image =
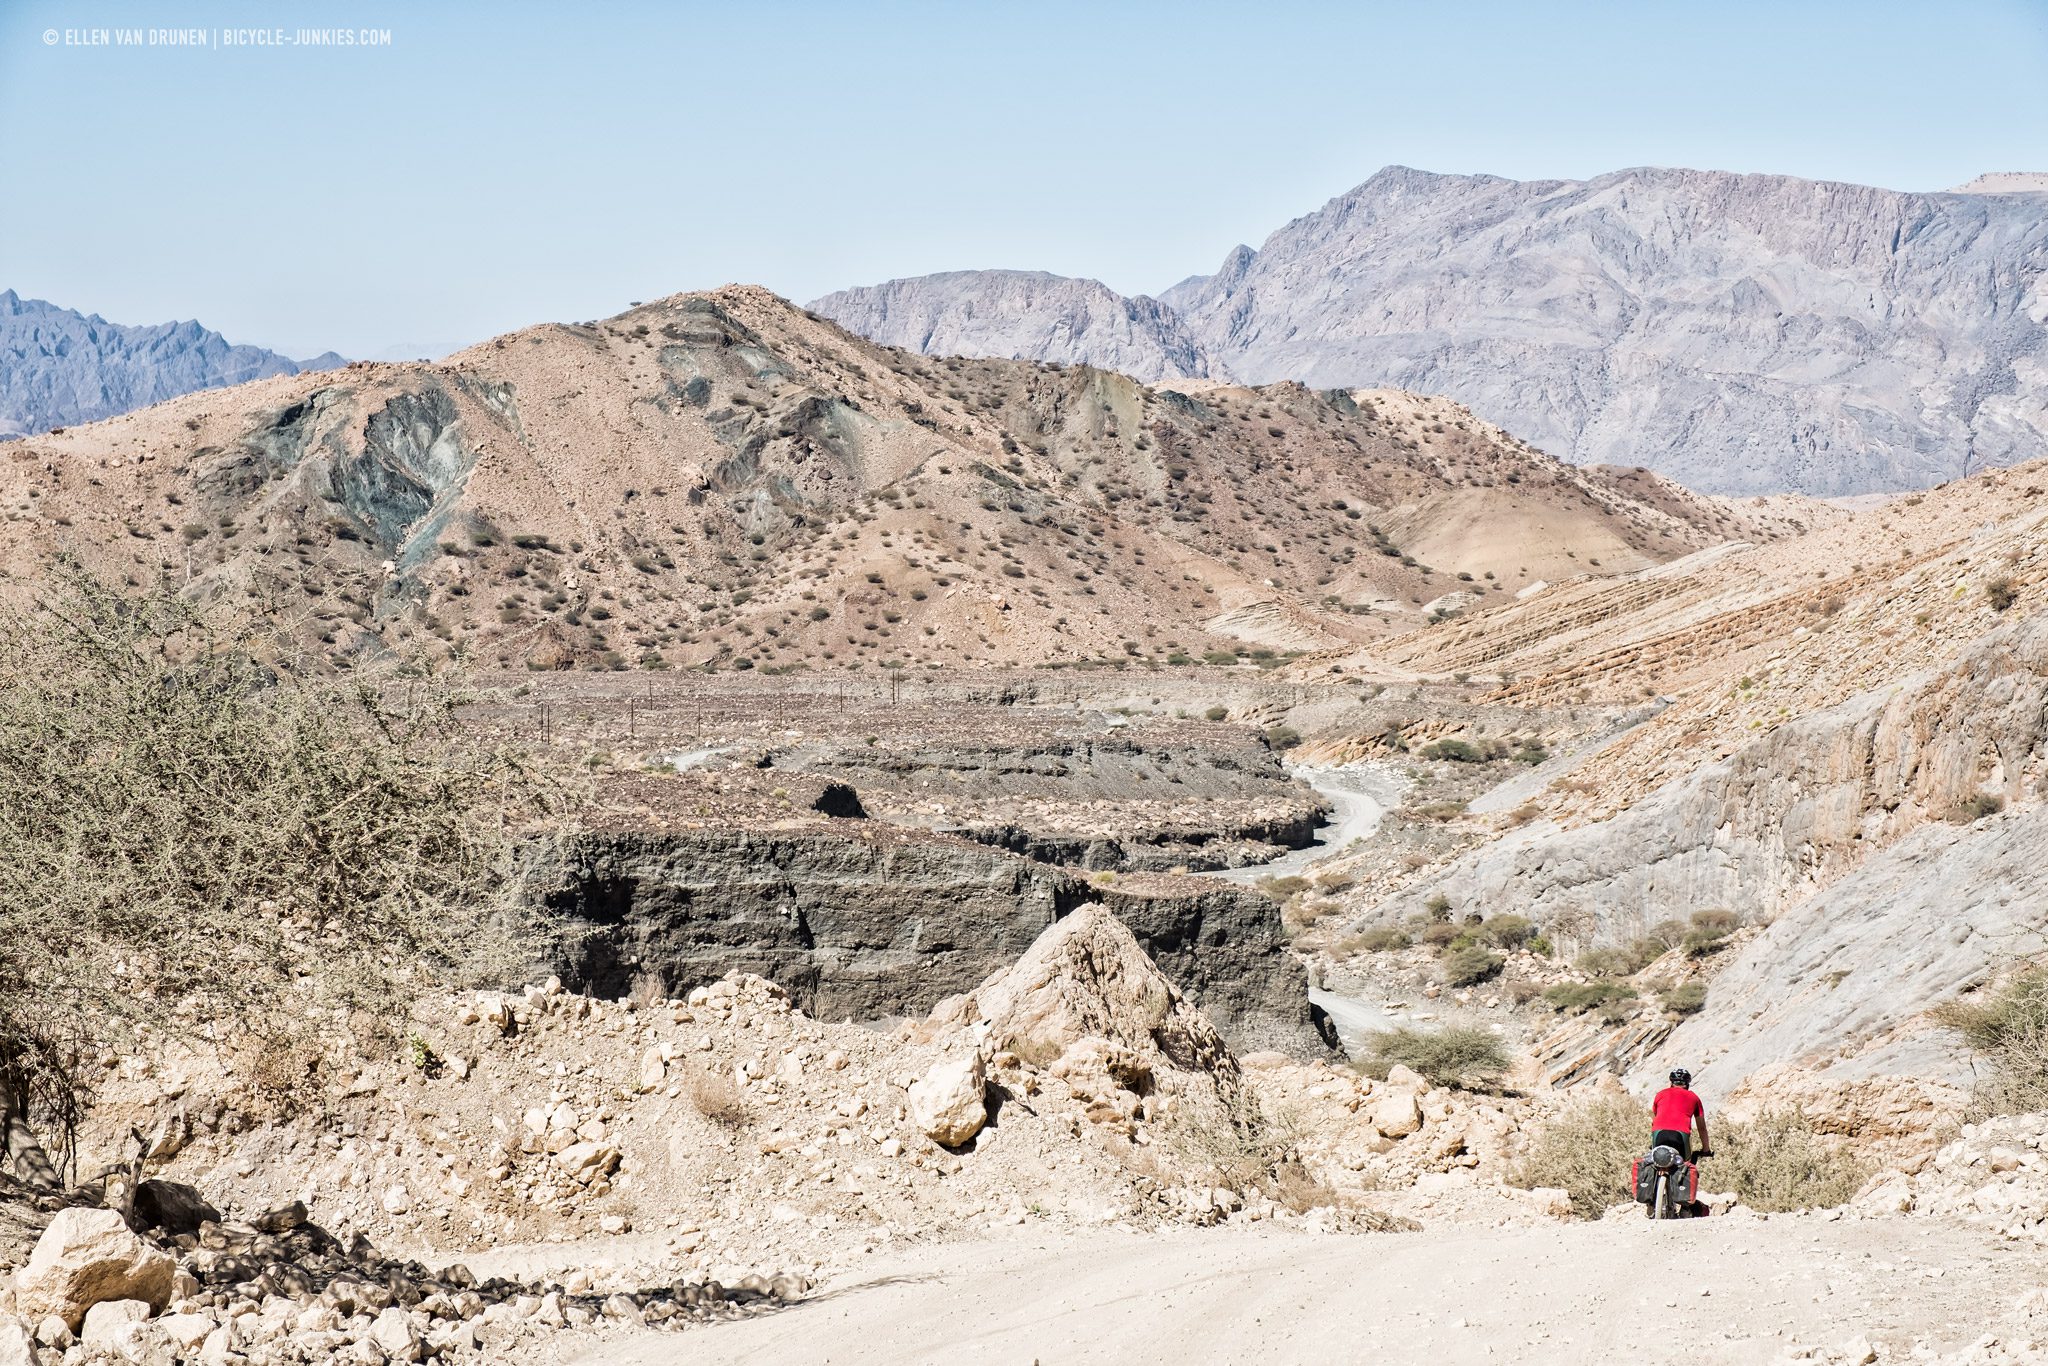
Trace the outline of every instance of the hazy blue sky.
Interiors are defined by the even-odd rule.
[[[1396,162],[1434,170],[1574,178],[1640,163],[1782,172],[1919,189],[1945,188],[1985,170],[2048,169],[2048,0],[1559,3],[1139,4],[494,3],[0,0],[0,285],[131,323],[195,316],[240,342],[368,355],[400,343],[472,340],[533,321],[601,316],[637,299],[740,279],[804,300],[838,286],[961,267],[1016,266],[1095,276],[1124,291],[1157,291]],[[390,48],[126,48],[74,46],[62,31],[122,27],[389,28]]]

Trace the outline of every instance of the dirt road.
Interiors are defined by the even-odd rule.
[[[1300,766],[1291,771],[1331,803],[1331,818],[1317,830],[1315,842],[1267,863],[1214,871],[1204,876],[1250,885],[1265,879],[1297,875],[1355,842],[1373,836],[1384,813],[1398,802],[1403,780],[1389,768],[1374,763],[1332,767]]]
[[[921,1248],[823,1288],[811,1301],[761,1318],[674,1335],[621,1337],[570,1359],[585,1366],[679,1362],[877,1366],[967,1360],[982,1366],[1077,1366],[1081,1363],[1429,1363],[1743,1363],[1776,1361],[1793,1345],[1834,1348],[1860,1336],[1902,1358],[1920,1341],[1937,1351],[1955,1350],[1998,1325],[2022,1293],[2048,1276],[2048,1250],[2015,1247],[1971,1226],[1924,1219],[1839,1220],[1803,1216],[1654,1223],[1632,1219],[1519,1230],[1463,1229],[1405,1235],[1337,1236],[1251,1228],[1140,1234],[1107,1231]]]

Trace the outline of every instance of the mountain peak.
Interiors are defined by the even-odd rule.
[[[145,326],[125,326],[41,300],[24,300],[11,288],[0,295],[0,435],[15,436],[91,422],[198,390],[344,363],[333,353],[305,365],[259,347],[232,344],[194,319]]]
[[[2048,225],[2033,196],[2044,178],[2016,173],[1981,177],[1958,193],[1925,195],[1781,175],[1660,167],[1631,167],[1586,180],[1513,180],[1491,175],[1448,175],[1396,164],[1272,233],[1257,250],[1234,248],[1215,274],[1180,281],[1154,302],[1091,295],[1089,307],[972,272],[923,280],[913,310],[823,309],[854,329],[915,349],[1092,361],[1154,380],[1175,373],[1348,389],[1384,385],[1452,396],[1485,418],[1578,462],[1651,467],[1711,493],[1840,495],[1917,488],[2027,457],[2048,441],[2035,374],[2048,365],[2048,333],[2034,298]],[[1142,318],[1147,343],[1108,345],[1082,321],[1100,315]]]

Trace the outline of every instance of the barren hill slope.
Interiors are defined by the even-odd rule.
[[[1693,495],[1647,473],[1565,467],[1443,401],[1276,386],[1167,393],[1109,372],[1008,361],[929,360],[864,342],[755,288],[736,287],[655,302],[598,324],[540,326],[483,343],[437,364],[353,365],[337,373],[275,378],[9,446],[0,462],[0,569],[26,583],[66,553],[139,582],[164,576],[206,594],[250,595],[345,659],[390,648],[528,667],[990,662],[1190,656],[1247,645],[1280,650],[1348,648],[1448,609],[1573,571],[1631,571],[1732,539],[1767,539],[1798,528],[1811,511],[1740,507]]]

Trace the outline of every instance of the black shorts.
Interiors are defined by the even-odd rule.
[[[1652,1146],[1670,1146],[1676,1148],[1684,1160],[1690,1160],[1690,1147],[1689,1134],[1678,1131],[1660,1130],[1653,1131]]]

